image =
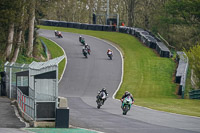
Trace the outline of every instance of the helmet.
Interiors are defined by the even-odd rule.
[[[86,46],[89,44],[85,43]]]
[[[126,95],[130,94],[130,92],[126,91],[125,92]]]
[[[103,91],[106,91],[106,88],[102,88]]]

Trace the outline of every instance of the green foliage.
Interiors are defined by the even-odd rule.
[[[185,50],[187,55],[189,59],[190,68],[194,71],[194,73],[198,80],[199,78],[200,80],[200,44],[198,44],[192,47],[187,51]],[[198,81],[197,85],[200,86],[200,81]]]
[[[64,55],[64,53],[61,48],[57,45],[55,45],[55,43],[43,37],[40,37],[44,42],[46,45],[50,53],[52,58],[54,58]]]
[[[39,61],[34,58],[30,58],[25,55],[21,53],[21,55],[20,53],[16,62],[21,64],[25,64],[23,63],[28,64],[29,64],[33,62],[34,61]]]
[[[40,40],[40,38],[39,36],[36,40],[35,45],[34,43],[34,47],[33,56],[41,61],[43,61],[47,58],[47,54],[46,56],[44,49]]]
[[[157,30],[169,43],[177,48],[177,50],[182,50],[183,48],[188,49],[194,44],[200,40],[200,16],[200,12],[199,8],[200,2],[199,0],[168,0],[160,10],[159,14],[155,15],[155,23],[153,27],[154,28],[153,30],[157,29]]]
[[[167,4],[166,5],[167,12],[172,16],[171,21],[172,19],[173,24],[177,24],[175,23],[174,22],[178,22],[178,24],[180,23],[185,24],[189,24],[193,25],[198,24],[199,26],[200,22],[200,9],[199,11],[200,6],[198,5],[200,5],[200,1],[198,0],[169,0]]]

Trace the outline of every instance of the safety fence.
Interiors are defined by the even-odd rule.
[[[55,120],[56,118],[56,109],[58,106],[58,66],[59,62],[63,60],[66,56],[62,56],[47,61],[45,62],[36,62],[34,61],[30,64],[24,64],[12,63],[6,62],[4,66],[5,71],[6,75],[6,96],[16,99],[20,108],[21,108],[22,114],[26,116],[32,120]]]
[[[28,64],[23,64],[8,62],[7,61],[4,65],[5,77],[5,87],[4,89],[6,97],[7,95],[10,99],[11,98],[17,99],[17,92],[16,85],[19,84],[20,81],[21,85],[22,86],[27,86],[28,84],[28,79],[25,77],[23,77],[17,80],[16,75],[17,72],[25,71],[28,70]]]
[[[35,118],[35,105],[34,98],[28,96],[22,93],[22,92],[18,87],[17,90],[17,98],[18,104],[21,108],[23,111],[24,112],[27,114],[33,119]]]
[[[200,99],[200,90],[199,89],[197,90],[193,90],[189,92],[189,98],[192,99]]]
[[[36,101],[36,98],[31,96],[35,96],[34,95],[30,96],[25,95],[18,87],[17,90],[17,100],[18,104],[23,112],[27,114],[29,116],[34,120],[55,120],[55,101]],[[29,90],[32,90],[34,92],[30,87]]]

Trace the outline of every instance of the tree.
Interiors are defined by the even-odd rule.
[[[17,16],[19,16],[20,20],[18,29],[17,38],[16,46],[14,52],[11,62],[16,62],[16,61],[18,57],[19,51],[21,46],[22,40],[22,31],[23,33],[22,29],[24,22],[23,24],[24,16],[24,12],[25,4],[25,0],[24,0],[20,2],[21,10],[19,11]]]
[[[175,43],[179,43],[178,46],[180,50],[183,47],[187,49],[188,49],[195,44],[200,41],[200,9],[199,11],[200,0],[168,0],[165,7],[166,11],[168,14],[167,18],[165,18],[166,22],[168,22],[171,26],[169,27],[173,28],[173,32],[175,32],[170,36],[174,37],[171,39],[175,40]]]
[[[27,56],[32,57],[33,47],[34,33],[34,28],[35,14],[35,7],[36,1],[35,0],[31,0],[29,6],[29,30],[28,43]]]
[[[135,15],[135,8],[138,2],[137,0],[126,0],[127,4],[128,16],[128,25],[129,27],[133,27],[134,23]]]
[[[200,0],[169,0],[169,1],[166,5],[166,9],[171,16],[171,22],[174,24],[185,24],[199,26],[200,24],[200,9],[199,11]]]
[[[5,28],[8,28],[8,32],[7,43],[4,55],[5,55],[5,59],[8,60],[9,60],[9,56],[11,55],[13,44],[14,35],[14,31],[15,21],[17,21],[16,17],[15,17],[17,12],[18,6],[18,2],[17,0],[13,2],[14,1],[10,1],[2,0],[1,3],[1,10],[2,16],[1,16],[4,21],[5,24],[9,26]]]
[[[9,24],[8,37],[8,39],[5,53],[5,58],[8,62],[9,58],[9,57],[11,53],[13,45],[14,31],[14,22],[13,22]]]

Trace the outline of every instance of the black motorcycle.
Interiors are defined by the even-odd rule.
[[[111,53],[110,55],[109,53],[107,54],[110,59],[111,60],[112,60],[113,54]]]
[[[86,59],[87,57],[88,59],[87,54],[88,54],[86,49],[83,49],[82,52]]]
[[[97,94],[99,95],[96,96],[97,100],[96,99],[97,104],[97,108],[100,109],[100,108],[104,103],[106,99],[106,95],[105,92],[101,92]]]

